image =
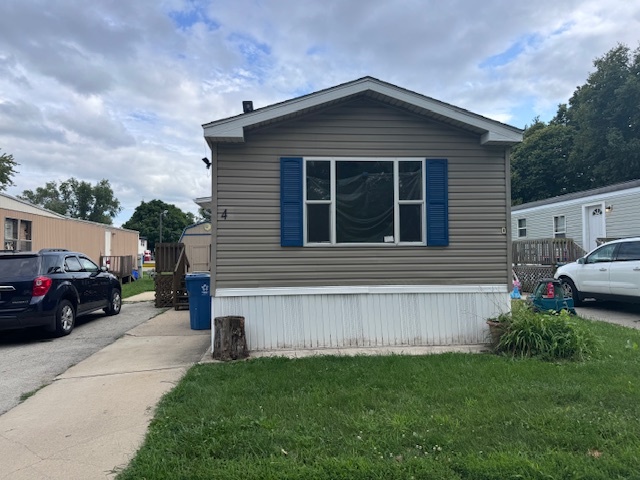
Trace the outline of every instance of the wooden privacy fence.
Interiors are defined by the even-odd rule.
[[[155,269],[156,273],[172,273],[177,265],[180,255],[184,249],[184,243],[160,243],[155,245]]]
[[[514,265],[524,264],[533,265],[550,265],[554,266],[565,263],[572,262],[585,255],[585,251],[570,238],[543,238],[545,239],[525,240],[516,240],[512,242],[512,261]]]
[[[585,251],[570,238],[545,238],[530,240],[512,240],[512,254],[513,270],[521,284],[521,292],[532,292],[540,279],[552,277],[559,265],[572,262],[585,255]]]
[[[156,245],[155,254],[155,264],[156,268],[155,277],[155,307],[172,307],[178,310],[182,308],[189,308],[186,286],[186,274],[189,267],[189,262],[185,250],[184,244],[180,243],[164,243]]]
[[[131,280],[135,266],[133,255],[125,256],[102,256],[101,254],[99,262],[101,266],[107,266],[109,271],[110,272],[118,277],[121,283],[127,283]]]

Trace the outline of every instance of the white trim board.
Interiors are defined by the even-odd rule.
[[[425,110],[437,115],[482,131],[479,144],[501,144],[512,145],[522,141],[523,133],[520,129],[501,123],[434,99],[370,77],[365,77],[357,80],[259,109],[255,111],[229,118],[219,120],[203,125],[204,136],[213,141],[244,142],[244,127],[271,121],[316,107],[370,91]]]
[[[466,293],[508,293],[508,285],[391,285],[386,286],[343,286],[309,287],[283,287],[261,288],[218,288],[215,292],[215,298],[226,297],[282,296],[315,295],[348,295],[359,294],[363,295],[372,294],[443,294]]]

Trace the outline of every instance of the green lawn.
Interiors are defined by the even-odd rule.
[[[154,291],[154,280],[150,276],[143,274],[143,277],[135,281],[126,283],[122,285],[122,297],[127,298],[138,294],[143,292],[150,291]]]
[[[195,366],[160,403],[143,447],[119,479],[477,479],[640,479],[640,332],[604,323],[586,322],[603,343],[599,357],[582,363],[553,363],[533,359],[514,360],[489,354],[448,354],[418,357],[321,357],[292,360],[280,358]]]

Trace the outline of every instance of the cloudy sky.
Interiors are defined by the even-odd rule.
[[[114,222],[116,226],[128,220],[139,203],[157,198],[196,214],[193,198],[210,195],[210,178],[200,158],[210,156],[203,139],[201,124],[241,113],[241,100],[252,100],[257,108],[369,75],[521,128],[537,116],[546,122],[593,70],[593,61],[621,42],[635,49],[640,43],[640,2],[628,0],[483,0],[166,0],[1,0],[0,5],[0,150],[13,155],[19,166],[10,195],[73,177],[93,183],[108,178],[124,209]]]

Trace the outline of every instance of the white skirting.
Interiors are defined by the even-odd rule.
[[[488,340],[487,319],[511,310],[507,286],[459,286],[324,287],[273,289],[218,289],[212,300],[212,317],[238,315],[245,317],[245,326],[249,350],[253,351],[285,349],[307,349],[330,348],[485,344]]]

